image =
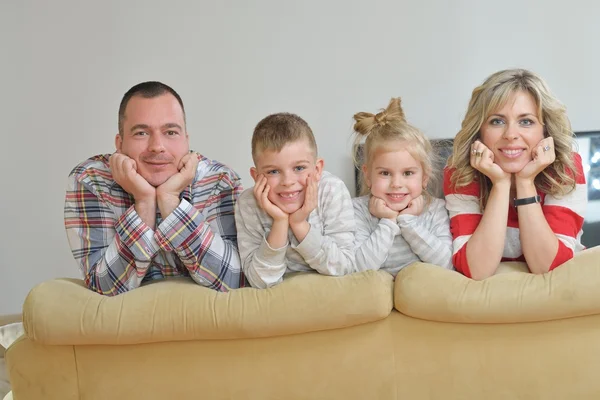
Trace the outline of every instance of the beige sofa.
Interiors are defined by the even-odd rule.
[[[503,264],[499,274],[479,283],[457,273],[421,263],[402,269],[395,282],[386,273],[373,271],[337,278],[308,274],[291,277],[276,287],[265,290],[247,288],[224,294],[202,288],[187,280],[174,280],[155,283],[113,298],[100,296],[84,288],[79,280],[53,280],[33,288],[24,305],[23,316],[26,333],[7,350],[6,355],[15,400],[36,399],[408,399],[599,399],[600,391],[600,249],[594,247],[547,275],[537,276],[523,272],[524,266],[518,263]]]

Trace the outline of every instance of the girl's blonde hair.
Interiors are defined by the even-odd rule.
[[[574,136],[564,105],[555,98],[542,78],[532,72],[522,69],[511,69],[497,72],[488,77],[483,84],[474,89],[461,129],[455,137],[452,154],[448,161],[448,167],[455,169],[451,178],[451,186],[460,187],[468,185],[475,180],[480,183],[480,210],[485,208],[492,185],[488,177],[470,166],[470,156],[471,144],[480,137],[480,128],[490,115],[501,108],[519,91],[531,94],[537,105],[537,117],[544,127],[544,137],[553,137],[556,159],[535,178],[535,185],[541,192],[558,196],[564,195],[575,189],[575,178],[576,170],[572,154],[575,145]]]
[[[401,104],[401,98],[392,98],[386,109],[376,114],[361,112],[354,115],[355,124],[354,129],[356,136],[354,142],[354,158],[355,166],[361,171],[360,176],[359,191],[360,195],[370,194],[370,189],[367,185],[365,175],[361,164],[370,165],[373,154],[376,149],[385,145],[391,141],[406,142],[407,150],[415,159],[421,163],[424,178],[428,178],[430,183],[435,183],[438,174],[434,173],[435,158],[431,143],[421,131],[407,122]],[[427,204],[431,201],[432,195],[425,187],[423,193]],[[360,155],[358,149],[364,139],[364,144]],[[362,160],[358,159],[361,155]]]

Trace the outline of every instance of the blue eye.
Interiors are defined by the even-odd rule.
[[[270,170],[266,172],[266,174],[271,175],[277,174],[280,171],[276,170]]]
[[[502,119],[498,118],[493,118],[490,122],[489,121],[490,125],[499,125],[504,124],[504,121]]]
[[[305,170],[307,168],[304,166],[296,166],[294,169],[295,171],[300,172]]]
[[[520,121],[521,125],[528,126],[530,126],[534,124],[534,121],[531,119],[524,119]]]

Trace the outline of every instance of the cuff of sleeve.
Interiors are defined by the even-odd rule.
[[[418,216],[407,214],[402,214],[404,215],[399,215],[397,218],[397,222],[400,228],[410,227],[411,226],[415,225],[418,220]]]
[[[395,236],[399,234],[400,234],[400,228],[398,224],[396,224],[389,219],[387,218],[382,218],[378,223],[389,228]]]
[[[116,232],[122,242],[131,252],[136,261],[150,261],[160,248],[154,237],[154,233],[142,220],[137,213],[133,204],[117,221],[115,225]]]
[[[177,207],[167,218],[163,220],[157,228],[155,235],[156,240],[159,246],[164,250],[170,252],[180,247],[191,237],[195,234],[199,235],[204,225],[204,218],[198,209],[197,209],[186,200],[182,199]]]
[[[288,244],[282,247],[277,249],[273,249],[269,244],[264,236],[262,242],[258,249],[257,258],[266,264],[273,266],[278,266],[284,264],[286,252]]]
[[[311,226],[309,230],[303,241],[296,246],[292,245],[292,248],[296,249],[303,257],[307,262],[315,258],[318,254],[321,249],[321,245],[322,235],[315,229]]]

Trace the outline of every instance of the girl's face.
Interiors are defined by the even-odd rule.
[[[424,174],[421,163],[415,159],[407,149],[406,143],[400,142],[390,142],[377,146],[371,154],[371,158],[363,167],[363,172],[372,195],[385,201],[386,205],[394,211],[401,211],[408,206],[411,200],[420,196],[429,179]]]

